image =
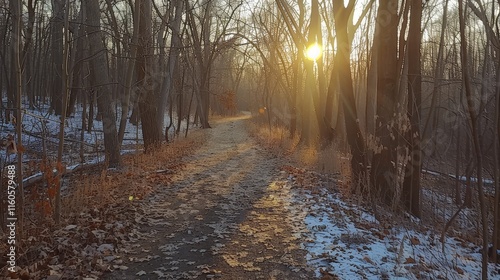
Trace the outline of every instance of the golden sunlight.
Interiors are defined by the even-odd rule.
[[[311,45],[306,49],[306,58],[315,61],[322,55],[322,49],[320,45],[316,43],[315,43]]]

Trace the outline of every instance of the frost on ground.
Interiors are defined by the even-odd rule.
[[[445,240],[444,249],[440,239],[441,233],[428,230],[424,232],[406,228],[389,221],[380,221],[369,211],[360,206],[343,199],[340,193],[331,191],[324,187],[312,187],[308,189],[300,188],[292,188],[293,192],[290,212],[296,212],[295,216],[303,218],[306,230],[301,230],[304,239],[302,245],[308,252],[307,257],[308,264],[313,267],[318,277],[327,277],[324,279],[479,279],[481,274],[481,255],[478,246],[460,239],[450,237]],[[489,279],[500,279],[499,267],[493,264],[489,264]],[[289,185],[296,185],[296,176],[291,175],[288,181]]]

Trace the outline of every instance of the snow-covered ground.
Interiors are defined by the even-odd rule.
[[[23,161],[28,161],[34,159],[40,159],[45,152],[49,158],[53,158],[57,153],[58,138],[60,123],[60,117],[49,113],[48,111],[49,107],[46,105],[37,110],[25,109],[22,115],[22,120],[23,129],[22,142],[26,151],[23,156]],[[76,164],[82,162],[79,154],[81,146],[83,143],[85,162],[94,162],[103,158],[103,141],[104,141],[102,121],[93,120],[91,132],[84,130],[82,136],[82,118],[83,114],[81,106],[77,106],[77,111],[71,116],[66,118],[64,130],[65,130],[65,149],[64,162],[70,165]],[[141,124],[136,126],[127,121],[123,144],[124,148],[131,145],[142,145],[142,139]],[[15,136],[15,125],[11,123],[6,124],[0,123],[0,139],[7,137],[8,134]],[[17,159],[15,154],[7,155],[3,148],[0,152],[1,161],[5,163],[13,162]],[[165,119],[165,125],[170,122],[169,118],[166,114]],[[119,123],[119,116],[116,122],[118,129]],[[119,110],[117,115],[120,116]]]
[[[294,176],[290,175],[287,185],[290,191],[288,207],[295,221],[302,220],[303,226],[296,227],[297,232],[306,240],[302,245],[307,252],[307,261],[314,269],[318,277],[328,275],[348,280],[353,279],[481,279],[481,256],[479,246],[461,239],[450,237],[446,238],[443,252],[443,245],[440,240],[441,232],[427,231],[423,232],[398,225],[398,218],[388,221],[379,221],[370,211],[355,203],[348,202],[338,193],[329,191],[325,188],[318,186],[306,189],[296,186]],[[489,279],[500,279],[499,266],[489,264]],[[419,220],[413,220],[412,223],[418,224]]]

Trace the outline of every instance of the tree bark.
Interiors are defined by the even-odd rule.
[[[378,74],[377,81],[377,115],[375,135],[379,141],[380,149],[373,154],[370,178],[371,184],[376,194],[380,196],[385,203],[389,205],[392,203],[397,183],[396,165],[396,133],[394,127],[391,123],[395,110],[398,94],[398,59],[397,55],[398,41],[398,25],[399,19],[397,14],[398,0],[379,0],[379,6],[377,18],[377,24],[379,24],[381,32],[376,34],[379,43],[377,57],[377,70]]]
[[[329,123],[326,123],[325,114],[326,109],[324,105],[326,102],[327,91],[326,80],[326,75],[323,68],[323,57],[322,55],[315,61],[317,70],[317,82],[315,82],[315,90],[311,94],[313,105],[312,109],[316,114],[312,116],[316,120],[319,131],[319,138],[323,145],[330,144],[333,138],[333,129],[329,127]],[[311,9],[310,24],[308,38],[308,44],[309,46],[315,43],[323,47],[323,40],[321,26],[321,17],[319,11],[319,4],[318,0],[313,0],[311,4]],[[307,62],[306,61],[305,66],[310,67]],[[310,71],[312,75],[315,72]]]
[[[83,60],[84,56],[85,33],[85,26],[82,24],[85,14],[81,6],[78,18],[78,22],[75,27],[74,35],[74,39],[72,51],[72,56],[73,60],[72,67],[72,78],[69,101],[66,113],[67,117],[71,116],[75,110],[75,108],[78,97],[82,95],[81,87],[83,87],[82,78],[83,74],[84,64]]]
[[[119,126],[118,135],[118,139],[121,147],[124,137],[126,126],[130,105],[130,100],[132,92],[134,72],[137,54],[138,52],[138,43],[140,15],[140,1],[136,1],[133,16],[133,31],[131,43],[129,49],[130,53],[130,57],[128,62],[125,83],[126,81],[125,91],[121,99],[121,116]],[[137,125],[137,122],[134,123]]]
[[[21,44],[22,46],[21,37],[22,11],[20,2],[16,0],[10,0],[9,2],[13,15],[12,37],[13,41],[12,54],[11,58],[13,61],[15,77],[11,82],[15,84],[16,102],[16,117],[17,121],[16,123],[17,157],[17,163],[15,173],[18,185],[17,186],[17,190],[19,198],[19,202],[18,217],[19,221],[18,224],[21,237],[23,233],[24,213],[24,196],[23,175],[22,152],[22,78],[21,55]]]
[[[120,164],[120,148],[117,135],[116,120],[116,114],[112,105],[113,101],[111,97],[110,80],[108,75],[107,50],[102,39],[103,35],[100,26],[100,10],[98,0],[86,0],[87,32],[88,40],[90,48],[90,64],[91,84],[97,95],[97,105],[102,118],[106,159],[110,167],[118,167]]]
[[[63,37],[64,15],[64,0],[52,0],[52,10],[53,16],[51,20],[51,54],[52,58],[51,65],[52,63],[51,72],[52,77],[51,90],[51,107],[56,115],[62,115],[63,92],[61,80],[62,79],[63,57]]]
[[[61,80],[60,82],[62,91],[61,96],[62,99],[60,104],[61,108],[59,130],[59,140],[57,158],[57,168],[60,174],[64,169],[62,161],[64,150],[64,131],[66,116],[67,100],[67,96],[69,89],[68,60],[69,62],[69,46],[70,42],[69,37],[69,21],[68,17],[69,13],[69,1],[65,0],[62,4],[64,8],[63,17],[65,19],[63,24],[64,30],[62,38],[62,42],[63,48],[61,69],[59,69],[61,76]],[[63,182],[62,177],[59,176],[57,180],[56,195],[55,193],[54,219],[56,224],[60,226],[61,212],[61,190]]]
[[[494,228],[492,237],[493,243],[493,252],[497,252],[497,250],[500,245],[500,180],[500,154],[499,156],[500,148],[500,83],[500,55],[498,58],[496,70],[496,78],[498,82],[495,86],[496,105],[495,112],[495,126],[494,128],[496,131],[494,138],[494,165],[493,163],[494,169],[495,194],[494,211]],[[498,259],[498,254],[493,254],[493,262],[496,263]]]
[[[375,35],[372,44],[371,51],[370,60],[368,65],[367,76],[366,104],[366,116],[365,120],[366,124],[366,135],[374,135],[375,131],[376,113],[377,83],[377,73],[378,63],[377,59],[378,55],[378,40],[379,36]],[[382,27],[377,23],[374,28],[375,34],[382,32],[381,29]]]
[[[175,13],[173,16],[173,22],[170,27],[172,32],[170,50],[167,64],[166,75],[163,81],[159,98],[158,105],[158,123],[161,131],[164,126],[164,118],[165,110],[169,96],[173,88],[174,71],[175,71],[180,52],[180,49],[182,46],[180,29],[181,21],[184,9],[184,0],[175,0]]]
[[[208,120],[209,116],[210,104],[210,89],[211,67],[211,55],[212,43],[210,39],[212,23],[212,12],[213,0],[205,0],[204,3],[205,6],[204,15],[202,19],[201,42],[200,42],[203,46],[203,50],[201,54],[199,54],[203,56],[203,63],[200,64],[200,70],[199,68],[201,78],[200,87],[201,100],[200,109],[200,121],[203,128],[211,128]]]
[[[421,140],[420,129],[421,85],[421,56],[420,52],[421,46],[421,29],[422,7],[422,0],[412,0],[411,5],[410,23],[409,27],[407,47],[408,53],[408,93],[407,114],[411,127],[407,136],[408,150],[410,154],[409,160],[406,165],[401,199],[404,207],[417,217],[421,217],[420,202],[420,178],[422,166]]]
[[[351,46],[347,30],[348,21],[355,2],[351,0],[346,8],[343,3],[336,1],[333,2],[335,22],[335,26],[337,37],[337,51],[334,64],[338,68],[340,89],[341,92],[340,97],[344,112],[345,126],[346,127],[347,139],[352,155],[351,163],[352,181],[355,187],[362,183],[366,170],[365,143],[359,125],[354,94],[350,60]]]
[[[426,120],[423,129],[422,138],[425,142],[429,137],[430,139],[429,133],[430,129],[429,128],[431,120],[435,120],[434,115],[438,115],[436,110],[437,102],[437,98],[441,91],[441,80],[444,74],[444,41],[445,33],[447,25],[448,17],[448,0],[445,0],[443,6],[443,11],[441,31],[438,51],[437,58],[436,66],[434,74],[434,79],[432,95],[431,100],[430,110]],[[433,127],[434,130],[438,127]]]
[[[156,107],[157,97],[154,93],[156,83],[153,79],[153,58],[152,21],[152,7],[151,0],[141,0],[139,27],[139,36],[138,57],[136,67],[139,89],[139,96],[138,105],[142,128],[142,132],[145,152],[149,153],[155,149],[161,142],[161,132],[157,123],[157,105]]]
[[[28,19],[26,29],[26,37],[22,52],[21,59],[21,68],[25,76],[27,81],[31,81],[33,76],[34,68],[33,70],[34,65],[32,57],[33,57],[33,38],[34,24],[36,19],[35,16],[36,5],[38,1],[34,0],[27,0]],[[28,89],[27,92],[29,103],[29,108],[32,109],[34,108],[34,98],[36,89],[33,85],[33,81],[25,84]]]
[[[478,116],[474,104],[474,100],[471,84],[471,80],[469,72],[468,57],[468,52],[467,41],[465,31],[465,14],[463,4],[466,0],[459,0],[458,8],[459,12],[460,40],[460,47],[462,71],[462,76],[465,88],[465,92],[468,112],[472,134],[474,150],[476,158],[476,165],[478,197],[479,198],[482,228],[482,279],[488,279],[488,234],[489,236],[487,213],[483,187],[482,169],[483,167],[483,158],[479,133],[478,128]]]

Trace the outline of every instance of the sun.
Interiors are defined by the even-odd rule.
[[[322,54],[322,49],[320,45],[316,43],[315,43],[306,48],[306,58],[308,58],[310,60],[316,61]]]

